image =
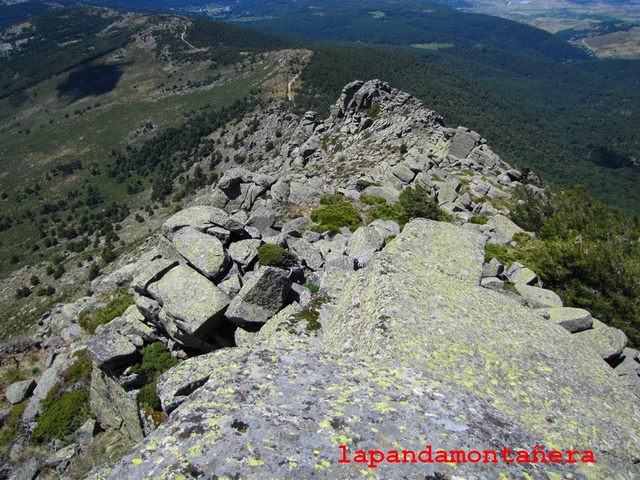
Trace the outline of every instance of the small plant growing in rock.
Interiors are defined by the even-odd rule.
[[[488,222],[488,218],[484,215],[476,215],[471,218],[470,223],[480,225],[484,225]]]
[[[133,304],[133,296],[128,293],[127,287],[122,287],[114,292],[109,302],[103,307],[92,310],[86,310],[80,313],[78,320],[81,327],[90,334],[94,334],[97,327],[108,323],[115,318],[123,314],[128,307]]]
[[[43,403],[43,410],[32,436],[38,441],[45,442],[55,438],[62,440],[80,427],[90,417],[89,396],[89,379],[91,374],[92,364],[85,349],[76,353],[76,361],[67,369],[61,373],[62,381],[48,393]]]
[[[272,266],[280,268],[288,268],[292,266],[296,263],[297,259],[293,253],[286,249],[277,245],[269,244],[263,244],[258,249],[258,261],[260,266]]]
[[[160,375],[179,363],[179,361],[168,352],[164,344],[160,342],[156,342],[145,347],[141,350],[142,358],[141,362],[131,367],[130,372],[137,374],[144,374],[147,378],[147,384],[142,387],[138,394],[138,402],[154,420],[157,424],[162,418],[155,414],[161,410],[161,403],[156,391],[157,380]]]

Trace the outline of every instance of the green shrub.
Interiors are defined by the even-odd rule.
[[[115,318],[121,316],[129,306],[133,304],[133,297],[128,291],[128,287],[122,287],[114,292],[110,301],[103,307],[92,310],[86,310],[80,313],[78,320],[81,327],[90,334],[94,334],[97,327],[108,323]]]
[[[44,402],[44,409],[42,414],[39,418],[33,434],[38,441],[45,442],[54,438],[63,439],[75,431],[89,418],[88,393],[85,389],[76,389],[62,394],[60,398],[52,401],[48,395]]]
[[[365,204],[368,205],[378,205],[387,204],[386,199],[376,196],[372,195],[362,194],[360,197],[360,201]]]
[[[470,223],[479,225],[483,225],[487,224],[488,220],[488,218],[484,215],[475,215],[470,219]]]
[[[450,219],[449,215],[441,209],[436,201],[432,199],[424,187],[418,186],[405,188],[400,194],[398,203],[403,207],[408,219],[417,218],[423,218],[440,221],[445,221]]]
[[[24,402],[13,406],[8,416],[4,419],[0,428],[0,453],[4,458],[8,457],[10,451],[19,435],[18,425],[27,406],[28,402]]]
[[[318,232],[330,231],[337,233],[341,227],[348,227],[352,232],[363,224],[362,219],[360,215],[353,205],[347,202],[342,201],[334,204],[319,206],[311,212],[311,220],[318,224],[312,228]]]
[[[320,287],[312,283],[306,282],[303,286],[308,289],[311,293],[316,293],[318,292]]]
[[[138,396],[138,401],[140,405],[144,405],[158,412],[161,408],[160,400],[156,393],[156,381],[159,376],[174,366],[178,364],[178,359],[174,358],[167,350],[164,344],[160,342],[156,342],[145,347],[141,350],[142,358],[140,363],[131,367],[130,371],[137,374],[141,373],[147,375],[147,384],[140,389]]]
[[[139,390],[138,397],[138,401],[141,406],[146,406],[156,411],[161,410],[161,403],[159,398],[156,392],[156,382],[155,380],[145,385]]]
[[[341,193],[335,193],[333,194],[326,194],[322,195],[319,201],[320,205],[333,205],[337,203],[342,202],[344,199],[344,195]]]
[[[392,220],[396,222],[401,226],[404,226],[408,220],[405,210],[399,203],[394,204],[386,204],[380,205],[369,212],[368,221],[370,223],[377,219],[388,220]]]
[[[277,245],[271,244],[263,244],[258,249],[258,261],[260,266],[272,266],[280,268],[288,268],[292,266],[296,263],[297,259],[293,253],[286,249]]]

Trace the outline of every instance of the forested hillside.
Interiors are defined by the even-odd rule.
[[[637,164],[640,154],[640,93],[623,83],[631,79],[631,67],[618,74],[600,75],[601,69],[591,74],[588,64],[574,63],[565,65],[498,51],[476,52],[477,62],[471,52],[431,52],[422,56],[411,52],[369,47],[319,47],[302,76],[303,82],[297,101],[300,110],[314,108],[323,111],[345,83],[356,78],[380,78],[414,94],[443,116],[450,126],[464,125],[484,133],[490,140],[495,150],[509,162],[539,171],[545,180],[567,186],[584,183],[595,196],[629,211],[639,212],[640,207],[640,168]],[[508,65],[511,72],[507,77],[505,68],[493,65]]]

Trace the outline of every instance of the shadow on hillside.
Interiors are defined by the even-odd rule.
[[[120,65],[91,65],[85,67],[70,74],[67,79],[57,87],[57,92],[58,98],[68,97],[71,102],[79,100],[86,97],[102,95],[110,92],[116,88],[124,72]]]

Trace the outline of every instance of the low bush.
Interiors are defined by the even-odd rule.
[[[312,228],[315,231],[319,232],[330,231],[336,234],[341,227],[346,227],[353,231],[363,224],[362,218],[354,206],[347,202],[342,201],[340,202],[327,205],[322,205],[313,210],[310,217],[312,221],[316,223]]]
[[[424,187],[417,186],[405,188],[400,194],[398,202],[394,204],[388,204],[378,201],[376,197],[365,195],[361,197],[363,203],[376,205],[369,213],[368,218],[369,222],[379,219],[396,221],[402,228],[409,220],[416,218],[425,218],[440,221],[449,221],[452,217],[442,210],[434,199],[431,198]]]
[[[54,438],[63,439],[79,428],[89,417],[88,393],[86,389],[76,389],[62,394],[60,398],[56,400],[45,399],[43,413],[39,418],[35,429],[33,433],[34,438],[41,442],[46,442]]]
[[[368,205],[382,205],[387,203],[385,198],[380,197],[372,195],[371,195],[364,194],[360,195],[360,201],[365,204]]]
[[[293,253],[286,249],[277,245],[269,244],[263,244],[258,249],[258,261],[260,266],[272,266],[280,268],[288,268],[292,266],[296,263],[297,259]]]
[[[145,347],[141,351],[142,357],[141,362],[131,367],[130,371],[133,373],[146,375],[147,379],[147,383],[141,388],[138,394],[138,403],[142,406],[155,411],[161,410],[161,403],[156,391],[156,381],[159,376],[174,366],[178,364],[178,359],[174,358],[166,348],[164,344],[160,342],[156,342]]]

